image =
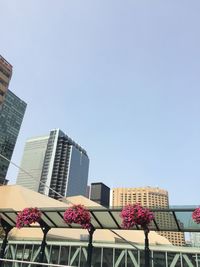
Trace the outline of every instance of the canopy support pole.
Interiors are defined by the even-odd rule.
[[[46,243],[47,245],[46,241],[46,237],[48,232],[51,228],[51,227],[47,225],[44,221],[41,220],[39,223],[41,228],[43,232],[43,239],[42,241],[40,250],[39,255],[39,262],[42,263],[44,262],[45,251]],[[39,265],[39,267],[41,267],[44,265]]]
[[[3,259],[5,255],[5,251],[8,243],[8,234],[13,227],[3,219],[1,217],[1,224],[3,229],[5,233],[5,235],[1,246],[0,253],[0,258]],[[0,267],[2,266],[3,262],[4,261],[0,260]]]
[[[150,267],[150,256],[149,241],[148,236],[149,232],[149,230],[147,227],[145,230],[144,228],[145,240],[145,267]]]
[[[92,243],[93,239],[93,234],[95,230],[95,229],[92,224],[91,226],[88,230],[89,234],[89,239],[87,251],[87,262],[86,266],[89,267],[91,267],[92,261],[93,245]]]

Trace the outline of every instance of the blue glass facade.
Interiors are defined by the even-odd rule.
[[[9,90],[8,90],[7,94],[6,94],[4,102],[0,111],[0,154],[1,154],[10,160],[12,156],[13,152],[17,139],[20,129],[26,108],[26,103]],[[0,158],[0,184],[2,184],[6,183],[6,176],[9,165],[9,162],[1,157]]]
[[[72,196],[77,195],[77,191],[81,195],[86,195],[87,183],[88,179],[88,175],[89,159],[87,155],[83,153],[78,149],[72,145],[71,150],[71,154],[70,159],[71,157],[70,163],[69,174],[68,178],[66,191],[65,195],[68,196]]]

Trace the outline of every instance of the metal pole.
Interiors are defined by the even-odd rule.
[[[95,230],[95,229],[92,224],[91,226],[88,230],[89,234],[89,239],[87,253],[87,262],[86,266],[89,267],[91,267],[92,261],[92,257],[93,247],[92,243],[93,239],[93,234]]]
[[[20,260],[3,259],[4,263],[7,263],[6,267],[7,266],[18,266],[18,262],[19,264],[19,266],[25,266],[24,264],[26,264],[26,266],[38,267],[41,263],[35,262],[30,261]],[[43,267],[45,266],[46,267],[72,267],[68,265],[52,264],[52,262],[49,266],[49,263],[43,263],[42,264]]]
[[[150,256],[149,241],[148,237],[149,229],[147,228],[144,229],[145,239],[145,265],[143,266],[148,267],[150,267]]]
[[[0,258],[3,259],[5,255],[5,251],[7,246],[8,240],[7,241],[8,235],[8,234],[13,227],[6,222],[6,221],[1,218],[1,224],[5,233],[4,239],[2,245],[1,244],[0,254]],[[0,262],[0,267],[3,265],[3,261],[1,259]]]
[[[42,263],[44,262],[45,251],[46,243],[47,245],[46,241],[46,237],[48,232],[51,228],[43,221],[42,220],[38,223],[40,223],[41,228],[43,232],[43,239],[41,245],[41,247],[39,255],[39,262]],[[41,265],[43,264],[39,265],[41,267],[44,265]]]

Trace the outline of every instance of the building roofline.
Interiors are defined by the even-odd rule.
[[[42,136],[37,136],[32,138],[28,138],[26,141],[26,142],[30,142],[40,140],[44,140],[49,138],[49,135],[44,135]]]
[[[13,66],[2,56],[0,54],[0,60],[3,64],[8,70],[12,71]]]

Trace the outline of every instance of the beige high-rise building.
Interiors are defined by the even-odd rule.
[[[152,208],[169,208],[169,200],[167,191],[159,188],[145,187],[139,188],[114,188],[112,191],[112,206],[119,207],[126,206],[124,205],[138,203],[145,207]],[[184,233],[180,232],[175,232],[163,231],[158,233],[165,237],[174,245],[178,245],[180,246],[185,245]],[[176,228],[176,225],[171,214],[167,213],[165,214],[161,214],[157,213],[156,219],[161,227],[166,225],[172,228]]]
[[[10,65],[0,54],[0,106],[1,106],[4,100],[5,95],[8,89],[9,84],[12,74],[12,65]]]

